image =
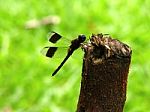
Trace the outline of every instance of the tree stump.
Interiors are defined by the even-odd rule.
[[[132,51],[130,47],[127,45],[119,41],[120,40],[112,39],[109,35],[105,34],[99,34],[95,35],[93,34],[90,39],[90,41],[82,46],[85,52],[83,62],[82,77],[80,94],[78,103],[77,108],[77,112],[123,112],[123,108],[125,103],[126,97],[126,92],[127,80]]]

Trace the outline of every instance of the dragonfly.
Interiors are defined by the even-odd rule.
[[[70,47],[69,45],[67,53],[65,57],[58,67],[57,68],[52,74],[52,76],[56,75],[56,74],[61,68],[68,59],[73,53],[73,52],[79,48],[86,39],[86,36],[82,34],[78,35],[78,37],[72,40],[71,39]],[[46,57],[53,58],[55,53],[57,52],[58,48],[59,47],[55,47],[47,46],[49,47],[45,47],[42,49],[47,49],[45,56],[46,54]],[[49,37],[49,42],[54,43],[52,44],[56,44],[62,37],[61,35],[55,32],[52,32],[52,34],[50,38]]]

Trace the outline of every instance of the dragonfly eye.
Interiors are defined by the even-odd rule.
[[[84,42],[86,38],[86,36],[82,34],[78,36],[79,41]]]

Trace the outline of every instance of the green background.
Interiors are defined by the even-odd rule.
[[[0,0],[0,112],[71,112],[75,112],[79,94],[83,53],[74,53],[74,58],[70,58],[67,62],[55,77],[50,77],[52,72],[53,72],[60,62],[59,58],[54,61],[43,56],[40,51],[44,46],[48,44],[46,37],[51,30],[58,32],[66,37],[74,38],[79,34],[84,34],[88,37],[93,33],[107,33],[125,43],[131,47],[133,51],[131,64],[128,79],[127,98],[124,110],[124,112],[150,112],[150,63],[149,59],[150,53],[150,14],[150,0],[93,0],[44,0],[40,1],[34,0]],[[24,26],[27,21],[33,19],[40,19],[49,15],[57,15],[61,21],[59,24],[52,26],[42,26],[35,29],[26,30]]]

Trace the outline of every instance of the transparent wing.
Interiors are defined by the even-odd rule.
[[[68,39],[55,32],[50,32],[49,34],[48,32],[47,38],[49,42],[56,45],[57,46],[66,47],[70,45],[71,44],[71,40]]]
[[[44,47],[41,51],[42,54],[47,57],[52,58],[63,58],[67,55],[68,51],[68,47],[60,47],[50,46],[46,46],[48,47]]]

